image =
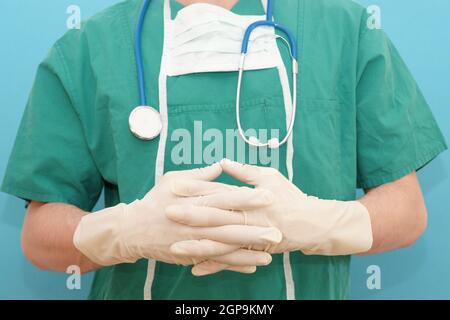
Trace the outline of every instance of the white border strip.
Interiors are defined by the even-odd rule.
[[[157,154],[155,170],[155,184],[158,183],[159,179],[163,176],[164,172],[165,152],[168,130],[167,96],[167,75],[166,71],[167,59],[167,39],[169,38],[167,35],[169,27],[170,29],[171,17],[170,0],[164,0],[164,36],[163,47],[159,79],[159,110],[162,121],[162,127]],[[154,279],[156,265],[156,261],[149,259],[148,263],[146,280],[144,287],[144,300],[152,300],[152,294],[151,290]]]
[[[278,54],[279,64],[278,70],[283,92],[284,103],[285,107],[286,121],[286,128],[288,128],[290,124],[290,120],[293,114],[292,95],[290,89],[289,81],[286,67],[284,63],[279,49],[277,49]],[[292,269],[290,262],[290,256],[289,252],[283,253],[283,263],[286,285],[286,292],[287,300],[295,300],[295,286],[293,278]],[[287,148],[286,163],[287,170],[288,176],[289,181],[293,182],[293,158],[294,154],[293,143],[293,136],[294,134],[293,131],[288,140]],[[296,86],[296,83],[293,83],[293,86]]]

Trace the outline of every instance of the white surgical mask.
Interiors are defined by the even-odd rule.
[[[177,15],[175,19],[170,21],[167,33],[167,75],[172,76],[203,72],[238,71],[242,42],[246,28],[253,22],[264,19],[264,16],[241,16],[219,6],[202,3],[198,3],[183,8]],[[256,29],[251,35],[249,49],[245,65],[246,70],[266,69],[278,66],[279,62],[279,55],[274,28],[266,27]]]

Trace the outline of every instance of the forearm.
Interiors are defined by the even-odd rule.
[[[77,250],[73,243],[73,235],[79,222],[87,213],[80,209],[74,206],[60,203],[51,203],[45,204],[37,202],[31,202],[25,218],[22,234],[22,246],[25,256],[35,265],[40,268],[48,270],[65,272],[68,266],[75,265],[79,266],[83,273],[90,272],[100,267],[92,262]]]
[[[364,254],[374,254],[409,246],[415,242],[425,230],[427,222],[427,214],[421,190],[415,172],[414,172],[396,181],[366,191],[366,194],[359,201],[366,206],[370,214],[374,241],[371,250]]]

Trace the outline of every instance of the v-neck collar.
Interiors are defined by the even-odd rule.
[[[244,15],[263,15],[265,14],[263,5],[261,0],[240,0],[229,10],[235,14]],[[176,0],[170,0],[171,8],[171,14],[173,20],[180,10],[184,8],[185,6]]]

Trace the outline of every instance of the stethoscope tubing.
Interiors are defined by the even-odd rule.
[[[142,36],[143,26],[145,19],[151,0],[144,0],[140,12],[138,20],[136,27],[135,36],[135,51],[136,69],[138,81],[139,97],[141,107],[142,106],[147,106],[147,99],[145,89],[145,81],[143,61],[142,54]]]
[[[292,58],[292,79],[293,83],[292,94],[292,111],[290,121],[287,130],[286,134],[282,140],[280,141],[272,139],[265,143],[261,143],[258,139],[254,138],[247,138],[241,124],[240,109],[241,92],[242,86],[242,82],[245,66],[245,60],[246,54],[242,53],[241,56],[239,69],[238,76],[236,98],[236,119],[238,131],[241,138],[248,144],[254,147],[268,147],[272,149],[278,148],[286,143],[289,139],[292,134],[295,122],[297,107],[297,84],[299,69],[297,60],[294,58]]]

